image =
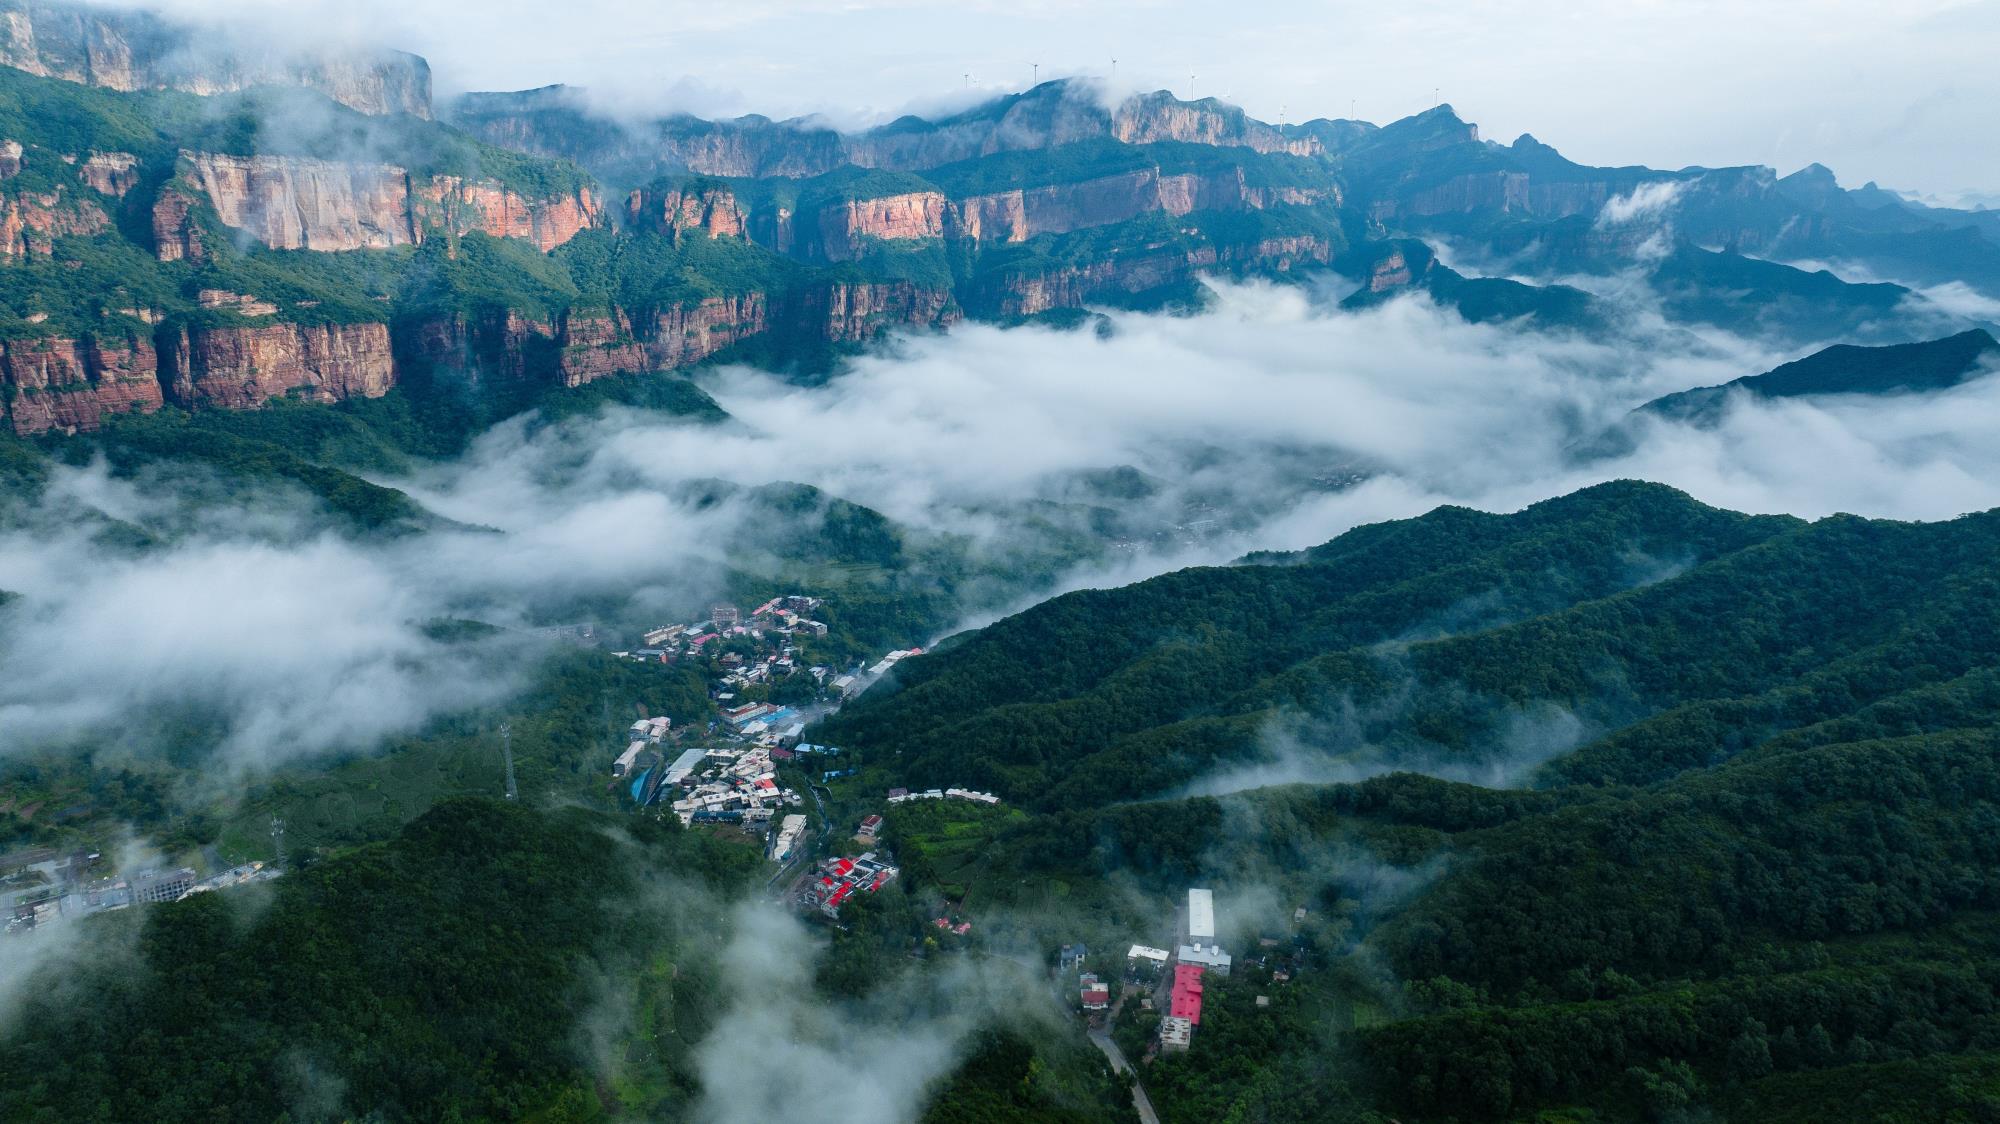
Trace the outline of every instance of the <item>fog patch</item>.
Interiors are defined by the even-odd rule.
[[[1405,736],[1384,738],[1407,713],[1408,693],[1389,702],[1361,707],[1343,697],[1314,712],[1287,711],[1273,717],[1260,729],[1255,754],[1248,761],[1224,766],[1187,785],[1176,797],[1216,797],[1282,785],[1352,784],[1395,773],[1412,773],[1490,788],[1516,787],[1524,783],[1540,766],[1579,747],[1593,736],[1596,726],[1569,709],[1549,703],[1495,706],[1487,732],[1466,748],[1448,748]]]
[[[915,1120],[937,1084],[960,1062],[967,1037],[993,1015],[993,987],[972,961],[956,962],[938,973],[892,983],[858,1004],[830,1002],[815,993],[812,969],[822,950],[804,924],[767,902],[739,906],[732,918],[733,933],[720,961],[730,994],[717,1026],[699,1048],[697,1058],[704,1094],[692,1116],[711,1124],[758,1124],[770,1120],[810,1120],[838,1124],[873,1124]]]

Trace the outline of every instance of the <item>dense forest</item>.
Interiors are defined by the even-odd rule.
[[[2000,645],[2000,523],[1989,513],[1936,524],[1753,518],[1708,509],[1667,488],[1615,483],[1501,517],[1456,510],[1361,529],[1312,551],[1061,598],[946,646],[826,725],[907,783],[989,783],[1035,812],[988,824],[973,854],[951,852],[944,825],[908,821],[941,886],[967,906],[1049,909],[1048,885],[1144,937],[1135,887],[1159,904],[1190,883],[1312,909],[1307,970],[1282,986],[1253,970],[1217,990],[1224,1015],[1190,1052],[1157,1061],[1144,1077],[1164,1120],[1510,1119],[1802,1119],[1865,1088],[1870,1119],[1982,1119],[2000,1109],[2000,974],[1989,967],[2000,932]],[[1327,782],[1177,799],[1189,782],[1272,753],[1272,729],[1288,729]],[[1265,1008],[1238,1007],[1244,987],[1283,997]],[[1285,931],[1265,905],[1250,931]]]

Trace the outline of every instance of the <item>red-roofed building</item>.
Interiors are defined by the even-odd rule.
[[[1202,977],[1205,969],[1195,965],[1180,964],[1175,967],[1169,1012],[1170,1016],[1188,1019],[1191,1024],[1198,1025],[1200,1021],[1203,990]]]

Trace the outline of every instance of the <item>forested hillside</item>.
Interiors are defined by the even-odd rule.
[[[945,646],[827,725],[898,784],[990,783],[1039,813],[995,828],[985,849],[951,871],[953,890],[984,901],[1047,902],[1030,887],[1057,879],[1068,897],[1126,911],[1116,884],[1168,895],[1178,883],[1312,904],[1332,919],[1295,1000],[1156,1068],[1148,1083],[1169,1122],[1240,1113],[1267,1120],[1348,1119],[1373,1106],[1406,1120],[1519,1118],[1562,1106],[1602,1120],[1699,1108],[1757,1120],[1867,1087],[1882,1118],[1921,1119],[1936,1081],[1952,1081],[1954,1105],[2000,1107],[1990,1054],[2000,1043],[2000,975],[1982,967],[1999,934],[2000,520],[1990,513],[1935,524],[1754,518],[1708,509],[1667,488],[1613,483],[1501,517],[1454,510],[1360,529],[1312,551],[1062,598]],[[1162,803],[1124,804],[1270,757],[1279,729],[1293,780],[1377,777]],[[1290,1101],[1233,1066],[1269,1052],[1271,1071],[1322,1084],[1322,1096]],[[1331,1014],[1358,1002],[1380,1011],[1369,1020]]]

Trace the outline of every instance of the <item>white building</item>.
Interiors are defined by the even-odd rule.
[[[1228,977],[1232,958],[1218,947],[1197,942],[1179,946],[1176,958],[1181,963],[1195,965],[1211,970],[1222,976]]]
[[[1196,943],[1213,943],[1216,935],[1213,905],[1213,895],[1209,889],[1196,889],[1188,890],[1188,907],[1187,934],[1189,941]]]
[[[1189,1019],[1170,1015],[1162,1018],[1159,1030],[1162,1051],[1181,1051],[1189,1048],[1193,1027]]]
[[[630,743],[627,749],[614,761],[612,772],[614,777],[622,777],[630,773],[638,757],[647,747],[648,742],[641,740],[635,740]]]
[[[1156,966],[1164,967],[1171,955],[1167,950],[1134,944],[1128,952],[1128,960],[1149,962]]]

